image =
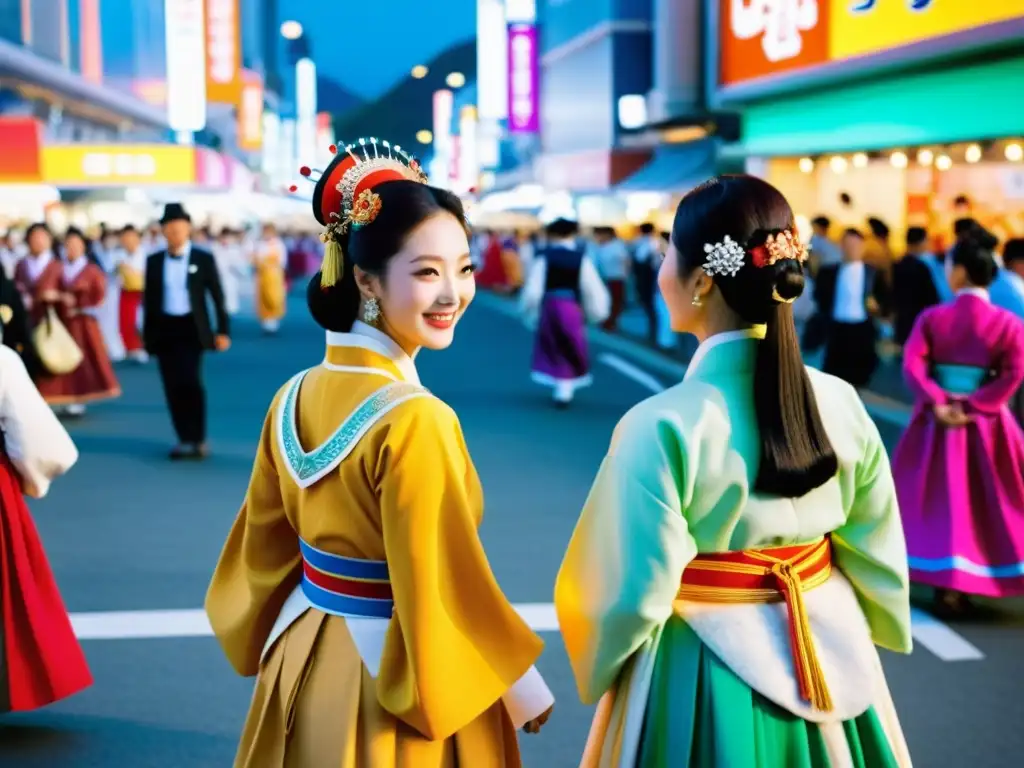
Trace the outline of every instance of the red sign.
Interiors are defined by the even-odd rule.
[[[206,16],[206,62],[207,80],[206,93],[207,101],[230,104],[238,104],[242,83],[241,60],[241,30],[239,14],[240,6],[239,0],[205,0]]]
[[[0,183],[39,183],[42,179],[42,161],[41,157],[42,135],[42,125],[37,119],[25,117],[2,117],[0,121],[0,146],[4,147],[0,155]]]
[[[829,23],[830,3],[826,0],[776,0],[770,3],[763,0],[720,0],[720,84],[727,85],[814,66],[827,62],[829,57]]]

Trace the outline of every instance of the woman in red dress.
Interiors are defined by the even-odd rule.
[[[44,497],[52,480],[67,471],[79,457],[70,437],[37,391],[17,353],[0,344],[0,542],[0,713],[33,710],[67,697],[91,685],[92,679],[83,652],[76,638],[23,496]]]
[[[42,285],[38,297],[49,307],[54,307],[59,318],[83,353],[82,364],[69,373],[42,378],[38,383],[39,390],[49,404],[60,407],[71,416],[84,414],[86,403],[117,397],[122,393],[111,364],[95,314],[96,310],[106,299],[106,278],[101,269],[86,257],[86,239],[81,231],[71,227],[64,236],[65,260],[59,278],[50,285]]]

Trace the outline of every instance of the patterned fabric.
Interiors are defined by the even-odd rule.
[[[418,385],[405,382],[396,382],[385,386],[363,401],[326,441],[308,453],[302,448],[297,431],[296,406],[299,390],[308,371],[304,371],[293,378],[280,407],[279,432],[281,450],[292,476],[301,487],[305,488],[310,486],[338,465],[352,450],[360,437],[383,415],[402,402],[414,397],[429,395],[429,391]]]

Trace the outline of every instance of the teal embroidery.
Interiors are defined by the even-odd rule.
[[[282,417],[279,421],[285,457],[300,484],[305,487],[308,482],[335,465],[348,454],[367,428],[386,411],[398,402],[411,397],[430,394],[426,389],[418,385],[405,382],[392,383],[381,388],[360,405],[323,444],[309,452],[303,450],[298,437],[296,405],[299,390],[307,371],[296,377],[285,398]]]

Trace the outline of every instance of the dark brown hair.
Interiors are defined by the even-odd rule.
[[[790,498],[799,497],[830,480],[838,471],[838,461],[819,414],[813,389],[803,362],[791,305],[773,298],[796,299],[803,291],[805,278],[802,263],[793,259],[781,260],[770,266],[755,267],[749,251],[764,243],[769,235],[794,230],[794,215],[787,201],[775,187],[756,177],[740,175],[715,178],[692,190],[680,203],[675,216],[671,238],[680,259],[679,274],[685,278],[705,263],[704,245],[730,237],[748,251],[744,265],[734,276],[715,275],[713,279],[727,306],[746,323],[767,325],[766,337],[757,346],[752,395],[762,446],[754,491]]]

